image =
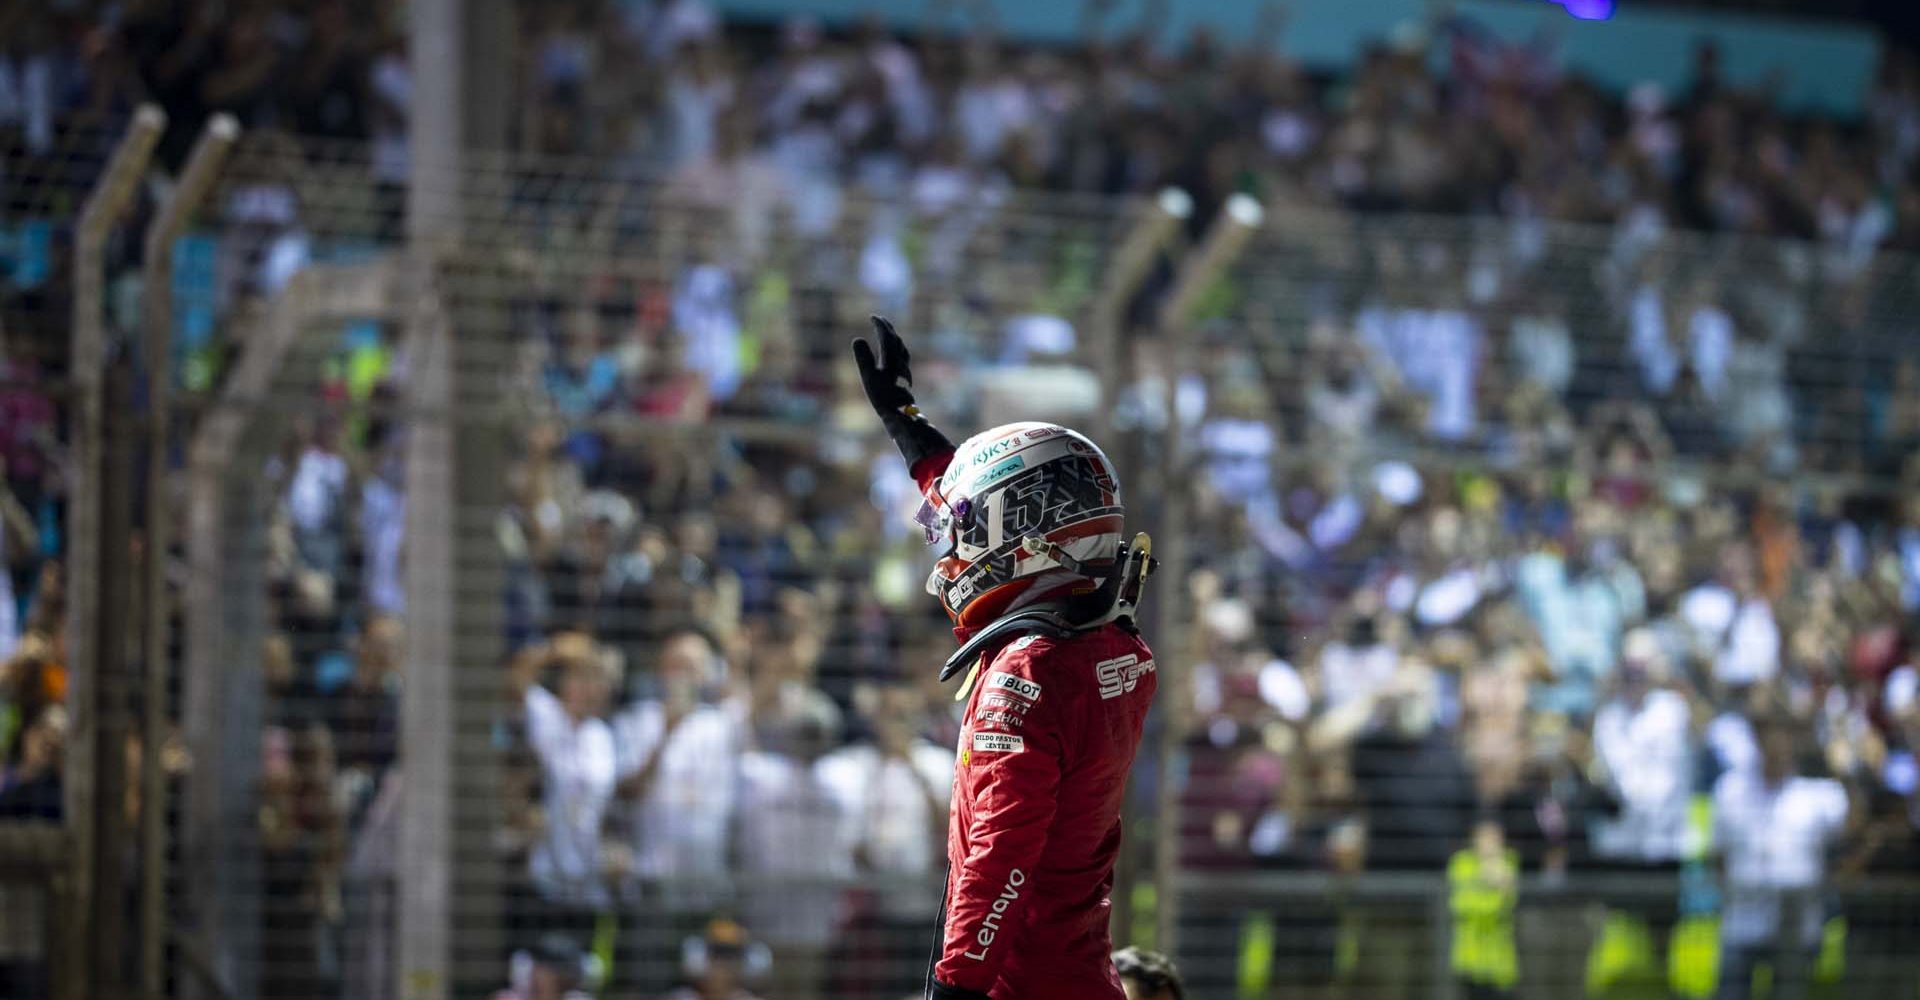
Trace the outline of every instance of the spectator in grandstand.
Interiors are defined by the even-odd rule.
[[[825,699],[812,699],[786,708],[771,724],[767,748],[746,753],[740,760],[739,851],[737,871],[741,879],[741,912],[772,951],[772,993],[797,1000],[818,1000],[826,981],[828,952],[845,917],[845,882],[853,873],[853,855],[842,805],[818,764],[837,742],[842,728],[837,709]]]
[[[568,632],[516,654],[509,673],[513,689],[524,706],[526,737],[540,764],[545,836],[531,849],[530,875],[542,898],[556,910],[557,927],[592,931],[592,913],[612,902],[607,878],[625,875],[631,864],[624,851],[609,848],[602,840],[602,825],[615,790],[617,759],[612,732],[601,716],[621,676],[621,666],[606,650],[583,633]]]
[[[534,946],[515,951],[510,959],[509,972],[510,986],[492,995],[494,1000],[593,1000],[592,984],[599,978],[598,959],[583,949],[579,943],[565,934],[550,933],[542,936]]]
[[[323,724],[312,720],[291,730],[272,728],[264,733],[257,819],[261,851],[263,970],[261,988],[263,995],[292,995],[301,991],[337,989],[338,968],[327,944],[337,932],[341,913],[340,878],[345,855],[345,818],[333,799],[337,774],[332,734]]]
[[[1595,858],[1609,867],[1632,872],[1676,875],[1686,854],[1694,775],[1692,719],[1686,698],[1669,687],[1667,664],[1655,638],[1648,630],[1636,629],[1627,635],[1614,681],[1618,692],[1601,704],[1593,723],[1593,749],[1604,770],[1607,790],[1619,804],[1618,815],[1592,826],[1592,845]],[[1646,933],[1656,953],[1663,953],[1678,914],[1670,900],[1656,898],[1610,907],[1615,921],[1631,921],[1637,932]]]
[[[1541,547],[1521,558],[1514,569],[1519,597],[1538,630],[1553,670],[1554,682],[1538,691],[1536,701],[1540,708],[1582,715],[1593,712],[1599,690],[1615,666],[1621,634],[1642,604],[1641,585],[1634,567],[1619,559],[1617,547],[1610,541],[1603,542],[1575,535],[1567,552]]]
[[[1373,704],[1378,726],[1354,744],[1351,751],[1353,779],[1364,823],[1364,858],[1368,871],[1443,871],[1454,846],[1467,841],[1475,805],[1472,779],[1450,733],[1438,726],[1438,682],[1430,666],[1410,663]],[[1420,942],[1435,932],[1426,913],[1413,911],[1400,902],[1381,900],[1351,903],[1349,918],[1357,921],[1361,952],[1350,972],[1352,990],[1367,996],[1411,998],[1422,974],[1418,958]]]
[[[354,643],[353,675],[327,699],[326,720],[339,744],[339,764],[348,802],[355,813],[368,803],[388,769],[395,763],[398,752],[399,726],[399,693],[403,635],[400,620],[380,614],[368,620]]]
[[[1172,961],[1160,953],[1129,947],[1114,952],[1114,963],[1121,980],[1127,1000],[1185,1000],[1185,989],[1179,973]]]
[[[1368,830],[1367,858],[1370,869],[1437,871],[1443,867],[1451,845],[1466,841],[1474,800],[1473,785],[1451,734],[1439,725],[1439,679],[1425,662],[1410,664],[1372,704],[1376,726],[1352,746],[1353,775]]]
[[[1781,634],[1768,597],[1760,591],[1752,549],[1744,541],[1729,545],[1720,556],[1718,575],[1685,592],[1678,612],[1692,629],[1697,649],[1703,650],[1712,665],[1712,677],[1720,683],[1742,687],[1773,678],[1780,669]]]
[[[360,488],[359,525],[362,548],[362,599],[371,613],[392,616],[403,615],[405,610],[405,590],[402,571],[406,514],[404,474],[405,462],[404,451],[397,438],[387,442],[374,457],[374,472],[366,478]]]
[[[0,456],[0,662],[12,656],[23,632],[25,597],[31,595],[17,593],[15,579],[31,580],[33,571],[39,563],[40,538],[38,528],[26,506],[20,500],[7,477],[8,468],[4,458]]]
[[[925,978],[920,963],[898,961],[901,951],[922,941],[926,915],[939,909],[939,865],[943,854],[954,765],[953,750],[923,737],[925,706],[916,687],[900,682],[874,691],[865,721],[871,737],[829,753],[819,764],[820,775],[837,799],[858,874],[875,880],[870,890],[856,894],[850,922],[832,966],[829,991],[831,996],[904,995]]]
[[[331,419],[306,423],[297,434],[300,444],[289,475],[285,502],[300,568],[322,575],[330,590],[344,562],[346,511],[345,499],[351,473],[341,450],[337,427]]]
[[[24,735],[21,755],[0,768],[0,823],[59,822],[63,812],[62,776],[67,726],[65,708],[56,705],[38,715]],[[51,995],[48,956],[53,953],[44,933],[51,921],[35,921],[29,914],[48,913],[48,894],[39,886],[29,882],[0,886],[0,912],[21,917],[8,920],[6,934],[0,934],[0,995],[26,997]]]
[[[23,760],[25,735],[44,713],[61,705],[65,698],[67,683],[66,671],[58,652],[60,640],[58,630],[37,629],[25,635],[11,656],[0,660],[0,766],[15,764]]]
[[[727,668],[708,638],[694,631],[678,631],[661,643],[651,671],[636,671],[635,681],[650,680],[652,688],[615,715],[612,724],[617,776],[615,812],[633,856],[637,884],[629,887],[644,907],[644,916],[635,923],[637,952],[645,982],[672,968],[680,944],[728,893],[729,838],[736,816],[736,774],[746,738],[735,710],[712,701]]]
[[[1655,636],[1644,628],[1628,633],[1615,681],[1618,693],[1603,703],[1593,719],[1594,747],[1622,808],[1618,818],[1595,832],[1595,850],[1601,857],[1632,866],[1671,867],[1682,855],[1693,776],[1691,711],[1685,697],[1668,686],[1669,668]]]
[[[1750,997],[1755,966],[1764,960],[1772,964],[1773,997],[1805,997],[1828,914],[1821,893],[1830,849],[1848,830],[1854,813],[1846,787],[1834,779],[1810,776],[1802,761],[1806,753],[1804,728],[1783,714],[1767,713],[1752,720],[1761,754],[1757,770],[1728,772],[1720,778],[1713,792],[1715,842],[1725,861],[1726,901],[1721,920],[1721,998]]]
[[[0,774],[0,820],[58,822],[63,814],[63,768],[68,727],[67,714],[64,706],[52,705],[34,715],[20,733],[18,755],[7,760]]]
[[[717,919],[709,923],[702,934],[685,940],[681,955],[681,972],[687,984],[665,995],[661,1000],[759,1000],[748,988],[748,983],[767,977],[772,960],[766,945],[751,939],[745,929],[731,920]]]

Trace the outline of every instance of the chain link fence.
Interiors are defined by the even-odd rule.
[[[205,339],[177,340],[189,403],[203,410],[191,452],[184,729],[193,748],[180,905],[226,993],[282,997],[392,995],[397,988],[479,996],[557,968],[610,996],[650,996],[733,971],[770,996],[897,997],[917,991],[938,895],[954,720],[928,668],[947,633],[921,595],[912,490],[842,362],[846,341],[880,311],[915,330],[924,397],[956,431],[1046,410],[1062,419],[1095,420],[1112,347],[1113,263],[1150,207],[983,191],[965,199],[844,192],[757,192],[607,174],[595,164],[484,157],[455,178],[458,238],[439,248],[401,242],[400,188],[381,186],[378,150],[249,135],[235,149],[196,231],[213,257]]]
[[[1165,743],[1174,856],[1161,870],[1162,924],[1198,996],[1801,996],[1861,988],[1912,996],[1898,941],[1915,923],[1912,804],[1914,572],[1898,567],[1912,536],[1915,261],[1820,246],[1507,221],[1277,215],[1205,297],[1186,336],[1140,346],[1196,362],[1182,373],[1180,427],[1192,558],[1175,627],[1155,637],[1186,670],[1162,695],[1177,719]]]
[[[407,238],[405,167],[383,149],[243,135],[172,248],[169,320],[178,445],[162,488],[178,513],[161,726],[145,739],[167,762],[162,986],[183,997],[475,996],[553,976],[619,998],[738,975],[768,997],[895,998],[918,991],[939,887],[954,713],[930,675],[952,639],[924,594],[913,488],[877,431],[842,353],[876,311],[910,331],[924,406],[954,433],[1016,418],[1058,418],[1115,442],[1140,527],[1179,539],[1157,591],[1163,700],[1139,774],[1117,908],[1120,937],[1172,950],[1197,996],[1638,995],[1916,989],[1899,949],[1914,926],[1913,739],[1911,454],[1920,435],[1910,260],[1622,229],[1277,213],[1230,252],[1182,254],[1180,213],[1167,205],[1031,196],[969,179],[892,191],[781,186],[756,175],[643,178],[584,161],[484,156],[439,182],[448,240]],[[7,177],[8,365],[24,328],[66,329],[60,223],[108,162],[114,139],[74,133],[0,156]],[[53,895],[5,907],[6,958],[45,956]],[[139,328],[135,257],[109,253],[100,315],[119,333]],[[0,837],[0,893],[42,893],[65,869]],[[126,735],[153,677],[122,667]],[[136,757],[101,788],[135,789]],[[118,830],[143,829],[135,794]]]

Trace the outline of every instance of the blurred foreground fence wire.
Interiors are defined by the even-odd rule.
[[[1123,937],[1172,949],[1198,997],[1747,995],[1741,974],[1782,996],[1858,988],[1913,995],[1904,949],[1915,928],[1912,665],[1911,461],[1920,433],[1913,262],[1815,247],[1510,222],[1315,215],[1270,205],[1237,246],[1189,251],[1178,203],[1035,196],[985,185],[965,196],[760,188],[751,177],[644,179],[589,162],[479,155],[456,178],[459,239],[426,247],[404,238],[408,178],[367,147],[243,134],[170,248],[171,441],[147,455],[170,517],[158,615],[100,605],[84,568],[104,562],[98,478],[77,478],[68,505],[74,692],[113,680],[121,757],[105,768],[98,734],[67,746],[71,830],[125,799],[112,830],[151,830],[166,877],[118,881],[163,899],[162,925],[129,920],[119,946],[146,941],[158,993],[212,997],[479,997],[552,974],[605,996],[648,997],[734,969],[773,1000],[916,996],[939,899],[956,722],[932,674],[952,638],[919,589],[927,561],[908,519],[917,501],[841,356],[873,312],[911,332],[924,407],[955,433],[1013,419],[1057,419],[1110,433],[1137,525],[1169,539],[1155,749],[1138,770],[1115,921]],[[0,835],[0,975],[45,975],[61,922],[87,862],[31,865]],[[110,137],[94,152],[0,158],[11,179],[0,228],[30,249],[106,161]],[[138,326],[138,259],[110,253],[101,288],[50,289],[28,255],[11,259],[8,324],[66,326],[51,302],[90,297],[113,345]],[[110,353],[105,347],[75,361],[74,453],[102,454],[89,406]],[[87,642],[141,619],[162,625],[110,678]],[[141,739],[130,722],[157,691],[165,709]],[[1778,714],[1796,743],[1768,743]]]

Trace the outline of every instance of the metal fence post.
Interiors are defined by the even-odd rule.
[[[79,568],[95,566],[100,550],[99,465],[103,452],[103,386],[106,337],[104,326],[104,257],[108,235],[129,208],[167,119],[156,105],[143,105],[137,110],[103,174],[88,197],[77,226],[74,251],[71,371],[77,394],[69,431],[74,457],[68,520],[68,565]],[[73,729],[66,761],[64,810],[72,851],[59,978],[63,995],[73,1000],[89,996],[88,974],[94,965],[88,930],[92,897],[97,709],[99,579],[91,570],[69,573],[66,631],[71,667],[69,701]]]
[[[405,681],[401,689],[400,751],[405,783],[399,838],[399,962],[397,995],[405,1000],[442,1000],[449,995],[453,750],[454,540],[453,435],[449,411],[453,400],[452,345],[445,311],[430,290],[434,270],[430,253],[409,263],[415,308],[405,337],[412,368],[406,408],[412,417],[405,460],[406,526],[405,542],[407,627]]]
[[[173,250],[176,239],[210,190],[239,132],[237,120],[225,113],[213,116],[198,139],[176,187],[146,231],[143,275],[148,424],[145,532],[144,629],[144,672],[141,795],[141,994],[158,1000],[164,993],[165,892],[165,822],[163,768],[160,750],[165,740],[170,608],[166,584],[172,514],[168,494],[172,386]]]
[[[93,891],[87,921],[92,958],[89,969],[103,997],[118,998],[129,984],[126,945],[125,847],[128,843],[124,797],[127,782],[126,739],[131,733],[129,646],[133,632],[131,534],[135,424],[131,417],[133,371],[131,359],[123,351],[107,365],[102,393],[103,414],[98,488],[99,512],[96,560],[80,570],[97,574],[100,580],[92,629],[94,646],[94,688],[91,701],[95,716],[93,747]]]
[[[1189,557],[1187,532],[1177,529],[1184,522],[1189,494],[1185,431],[1178,412],[1179,360],[1191,354],[1191,328],[1187,318],[1200,294],[1234,262],[1263,220],[1263,211],[1255,200],[1238,194],[1228,200],[1220,216],[1211,225],[1203,242],[1183,261],[1173,287],[1158,317],[1167,354],[1165,397],[1166,424],[1162,458],[1163,520],[1172,527],[1156,554],[1162,564],[1155,638],[1160,645],[1161,715],[1158,744],[1157,814],[1154,871],[1158,894],[1156,946],[1168,955],[1176,952],[1179,915],[1179,793],[1183,778],[1182,742],[1186,730],[1189,689],[1186,622],[1191,614],[1185,591]]]

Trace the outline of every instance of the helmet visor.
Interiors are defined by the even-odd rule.
[[[923,500],[913,520],[922,527],[926,543],[937,557],[944,557],[952,553],[956,543],[958,527],[971,512],[971,501],[963,497],[950,505],[937,498]]]

